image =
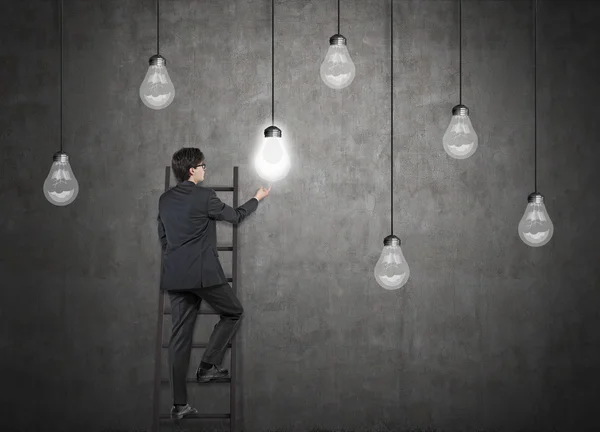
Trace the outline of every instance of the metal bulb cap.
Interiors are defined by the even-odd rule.
[[[278,128],[275,126],[271,126],[267,128],[266,128],[264,132],[264,136],[267,137],[281,137],[282,135],[282,131]]]
[[[400,246],[401,244],[401,239],[396,236],[392,234],[384,238],[384,246]]]
[[[149,60],[149,64],[152,66],[161,66],[166,65],[166,59],[160,55],[158,53],[157,55],[153,55]]]
[[[61,151],[57,151],[59,152],[55,152],[53,156],[53,161],[58,162],[68,162],[69,158],[67,154]]]
[[[537,192],[534,192],[528,195],[528,203],[533,203],[540,204],[544,203],[544,196],[541,194]]]
[[[460,104],[455,106],[452,108],[452,115],[456,115],[467,116],[469,115],[469,109],[464,105]]]
[[[330,45],[346,45],[346,38],[340,34],[336,34],[332,36],[331,36],[329,40]]]

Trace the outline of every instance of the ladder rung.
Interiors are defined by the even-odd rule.
[[[184,418],[180,420],[193,419],[220,419],[218,418],[226,419],[230,419],[231,415],[228,413],[223,413],[221,414],[200,414],[190,415],[183,417]],[[161,414],[159,419],[171,419],[170,415],[166,414]]]
[[[210,187],[212,186],[205,186],[210,189],[214,189],[216,191],[234,191],[234,187],[230,186],[216,186]]]
[[[196,383],[194,384],[202,385],[212,383],[227,383],[231,381],[231,378],[221,378],[209,381],[208,383],[198,383],[195,378],[186,378],[186,383]],[[166,384],[170,382],[168,379],[161,379],[161,383]]]
[[[233,251],[233,246],[217,246],[217,249],[223,251]]]
[[[213,310],[208,310],[210,311],[200,311],[199,310],[198,315],[219,315],[219,313]],[[170,310],[166,310],[164,313],[164,315],[171,315],[172,313],[172,311]]]
[[[214,310],[210,309],[211,310],[203,311],[198,311],[198,315],[220,315],[220,313]],[[171,315],[171,310],[166,310],[164,314],[167,315]]]
[[[233,278],[231,277],[226,277],[227,282],[233,282]],[[168,297],[168,292],[170,291],[164,290],[163,293],[164,296],[167,297]]]
[[[192,346],[192,348],[206,348],[208,344],[209,343],[193,343]],[[168,348],[169,345],[167,343],[163,343],[162,347],[164,348]],[[228,343],[227,346],[227,347],[231,348],[232,347],[232,343]]]

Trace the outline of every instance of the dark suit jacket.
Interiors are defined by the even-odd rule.
[[[190,181],[184,181],[162,194],[159,199],[158,232],[163,251],[163,271],[160,285],[162,290],[184,290],[218,285],[228,283],[218,257],[216,231],[216,221],[220,220],[238,224],[258,208],[258,199],[254,198],[235,209],[222,202],[213,189],[198,186]]]

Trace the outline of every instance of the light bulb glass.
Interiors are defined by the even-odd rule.
[[[475,153],[478,145],[478,138],[473,127],[468,114],[454,114],[443,137],[443,146],[447,154],[453,158],[458,159],[466,159]]]
[[[543,202],[539,203],[533,202],[529,202],[526,208],[523,216],[518,226],[518,232],[522,241],[529,246],[538,247],[545,245],[549,242],[553,235],[554,227]]]
[[[400,245],[393,244],[385,246],[375,267],[374,274],[379,285],[386,290],[395,290],[404,286],[408,281],[410,274],[410,270],[402,251]]]
[[[57,206],[66,206],[75,200],[78,194],[79,186],[68,160],[55,160],[52,165],[43,186],[44,195],[49,202]]]
[[[350,85],[355,77],[355,66],[351,58],[346,45],[341,45],[335,44],[329,46],[325,58],[320,67],[320,75],[324,83],[329,87],[333,89],[341,89]]]
[[[141,99],[146,106],[152,109],[159,110],[168,107],[174,99],[175,94],[175,90],[165,65],[161,64],[162,65],[150,65],[146,75],[140,87],[139,95]]]
[[[254,163],[257,174],[263,179],[270,182],[274,182],[282,179],[288,174],[290,167],[290,158],[287,151],[284,140],[280,137],[265,137],[262,142],[255,156]]]

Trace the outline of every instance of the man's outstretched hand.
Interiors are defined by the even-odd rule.
[[[255,195],[255,199],[256,198],[260,201],[266,197],[268,196],[272,186],[269,186],[268,190],[263,187],[260,188]]]

